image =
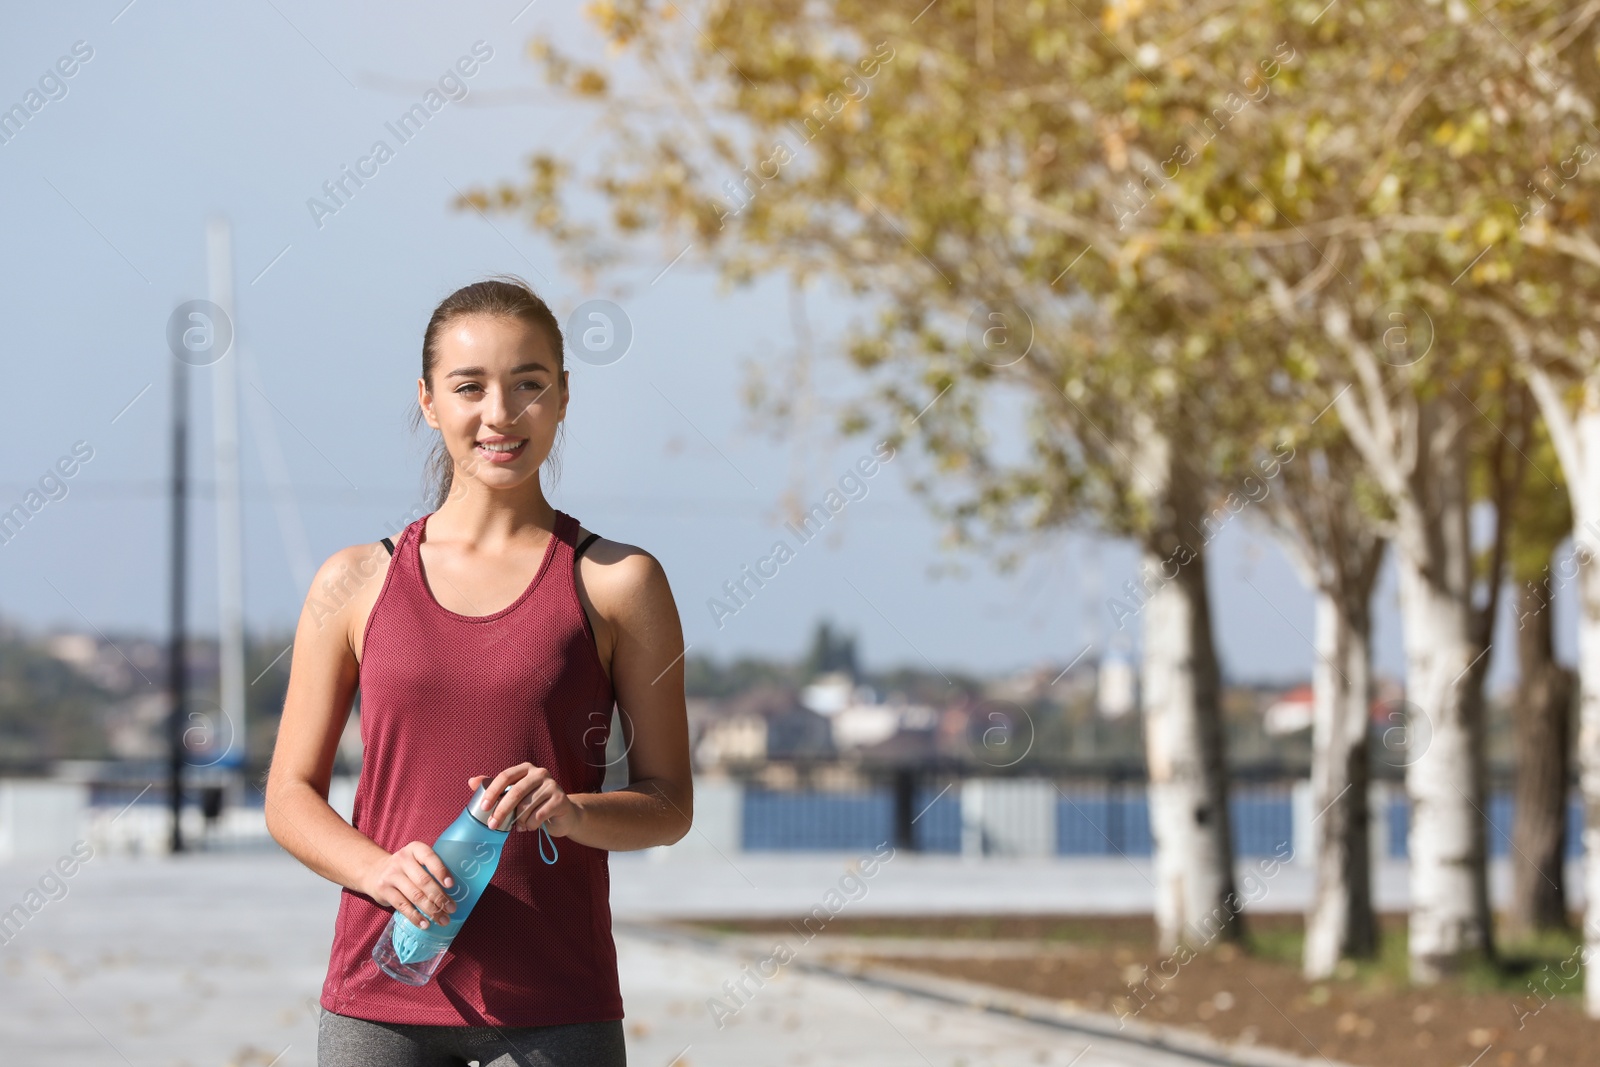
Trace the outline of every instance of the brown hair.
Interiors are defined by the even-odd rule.
[[[425,329],[422,352],[422,378],[431,397],[433,387],[432,380],[438,359],[437,347],[439,334],[454,320],[471,314],[515,318],[544,331],[557,361],[557,382],[565,369],[563,336],[556,318],[546,303],[518,276],[505,274],[467,285],[450,294],[435,309]],[[431,487],[433,509],[437,510],[448,498],[453,482],[454,464],[441,436],[436,440],[425,466],[425,476]],[[555,480],[560,478],[560,447],[564,439],[565,424],[563,420],[548,462]],[[412,409],[412,429],[417,430],[424,422],[420,405]]]

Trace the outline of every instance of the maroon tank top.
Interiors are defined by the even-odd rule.
[[[366,626],[360,670],[360,731],[364,749],[351,820],[353,825],[390,853],[415,839],[430,844],[464,809],[471,796],[468,777],[493,774],[524,761],[547,769],[567,794],[601,791],[613,703],[613,688],[603,668],[573,578],[578,520],[557,510],[553,534],[534,580],[512,604],[490,615],[465,617],[440,606],[425,582],[418,546],[425,535],[426,515],[404,528]],[[553,838],[560,855],[552,865],[540,861],[538,831],[510,832],[497,870],[431,982],[416,988],[389,978],[371,961],[371,950],[393,911],[365,894],[343,888],[321,1006],[335,1013],[381,1022],[465,1026],[527,1026],[623,1019],[609,901],[608,853],[563,837]]]

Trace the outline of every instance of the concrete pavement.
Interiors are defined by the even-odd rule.
[[[631,1063],[645,1067],[775,1063],[952,1067],[966,1063],[1174,1067],[1194,1059],[1054,1029],[806,969],[811,950],[736,1002],[722,983],[739,980],[749,958],[726,948],[629,932],[628,925],[669,914],[802,914],[819,905],[837,913],[1070,910],[1102,910],[1105,895],[1139,875],[1130,868],[1081,869],[1072,861],[1033,864],[975,863],[899,855],[867,871],[860,856],[613,857],[613,889]],[[76,865],[71,877],[46,878],[54,863],[41,857],[0,864],[0,911],[20,902],[38,910],[0,946],[0,1044],[7,1062],[49,1062],[55,1067],[125,1064],[129,1067],[313,1067],[317,1005],[337,903],[338,889],[279,851],[136,858],[98,855]]]

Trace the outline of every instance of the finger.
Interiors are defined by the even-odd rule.
[[[565,793],[558,793],[549,797],[531,809],[526,820],[528,826],[535,828],[546,822],[551,818],[560,813],[567,800]]]
[[[516,798],[509,794],[499,801],[489,817],[486,824],[490,829],[505,829],[506,820],[509,816],[508,804],[514,809]]]
[[[530,827],[529,816],[537,807],[537,797],[529,794],[518,806],[513,815],[511,828],[515,830],[525,830]]]
[[[493,825],[499,827],[514,823],[518,810],[528,803],[531,797],[536,797],[543,785],[537,784],[536,771],[515,784],[497,807]]]
[[[512,789],[504,795],[499,797],[488,821],[489,828],[501,828],[524,794],[516,787],[512,787]]]
[[[423,895],[419,891],[413,890],[408,897],[409,906],[420,916],[412,921],[420,927],[437,926],[444,925],[437,911],[430,906]]]
[[[511,773],[509,769],[495,776],[485,788],[484,795],[480,803],[481,809],[488,810],[492,808],[496,800],[512,780],[508,777]]]
[[[536,786],[526,791],[518,800],[517,806],[514,810],[513,828],[526,828],[533,824],[528,817],[533,813],[556,786],[553,780],[546,778]]]
[[[503,797],[491,790],[486,795],[499,796],[489,824],[493,829],[503,827],[512,818],[517,806],[533,787],[543,773],[538,767],[525,763],[502,772],[500,777],[507,779],[505,787],[507,791]]]
[[[426,928],[429,924],[427,918],[414,906],[410,900],[402,895],[400,899],[392,904],[394,908],[414,925],[420,928]]]
[[[422,866],[447,889],[453,887],[454,883],[450,870],[441,858],[430,848],[422,846],[417,852],[415,857]]]
[[[392,905],[396,910],[403,914],[416,926],[425,928],[430,925],[431,917],[418,899],[419,894],[407,882],[402,871],[393,884],[393,895],[397,898]]]
[[[448,917],[448,898],[433,880],[425,867],[418,866],[418,870],[410,872],[414,890],[411,894],[412,898],[425,913],[436,922],[442,925]]]
[[[517,814],[517,821],[522,830],[532,827],[531,817],[538,807],[538,799],[536,795],[531,795],[524,803],[520,805]]]

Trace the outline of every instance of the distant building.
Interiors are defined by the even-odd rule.
[[[1314,691],[1312,685],[1304,684],[1283,691],[1268,701],[1262,715],[1262,730],[1270,736],[1285,736],[1312,728],[1314,719]],[[1403,724],[1403,702],[1400,689],[1392,680],[1380,679],[1375,684],[1375,695],[1369,706],[1369,717],[1372,724],[1381,727]]]
[[[85,634],[68,632],[51,635],[45,642],[47,650],[57,658],[83,669],[93,664],[98,659],[98,647],[94,638]]]
[[[924,705],[907,703],[898,693],[885,702],[870,685],[857,685],[844,672],[830,672],[820,676],[800,693],[803,707],[828,721],[833,747],[842,751],[862,750],[880,745],[903,733],[919,733],[927,736],[915,744],[932,752],[939,715],[936,709]]]
[[[857,687],[851,674],[840,671],[830,671],[818,675],[813,682],[802,689],[799,698],[801,705],[818,714],[830,717],[837,714],[856,701],[873,702],[876,696],[870,686]]]
[[[757,762],[767,758],[767,723],[756,715],[736,715],[719,720],[709,725],[695,747],[696,761],[703,767],[715,767],[732,763]]]
[[[1117,653],[1111,652],[1101,659],[1097,674],[1095,704],[1098,715],[1110,719],[1118,719],[1132,712],[1137,707],[1137,678],[1134,666],[1128,659]]]
[[[796,706],[771,716],[766,721],[766,754],[768,758],[816,758],[834,755],[836,748],[828,720],[805,707]]]
[[[723,702],[697,700],[690,714],[694,754],[698,766],[705,768],[735,763],[757,763],[770,759],[821,758],[833,756],[835,749],[827,719],[801,704],[792,689],[774,685],[756,686]]]
[[[170,746],[168,737],[171,703],[166,694],[158,692],[132,696],[109,707],[104,713],[105,733],[110,753],[116,758],[130,760],[157,759],[166,754]]]
[[[1313,722],[1314,707],[1312,686],[1302,685],[1283,693],[1268,705],[1263,714],[1263,730],[1269,735],[1282,736],[1310,728]]]

